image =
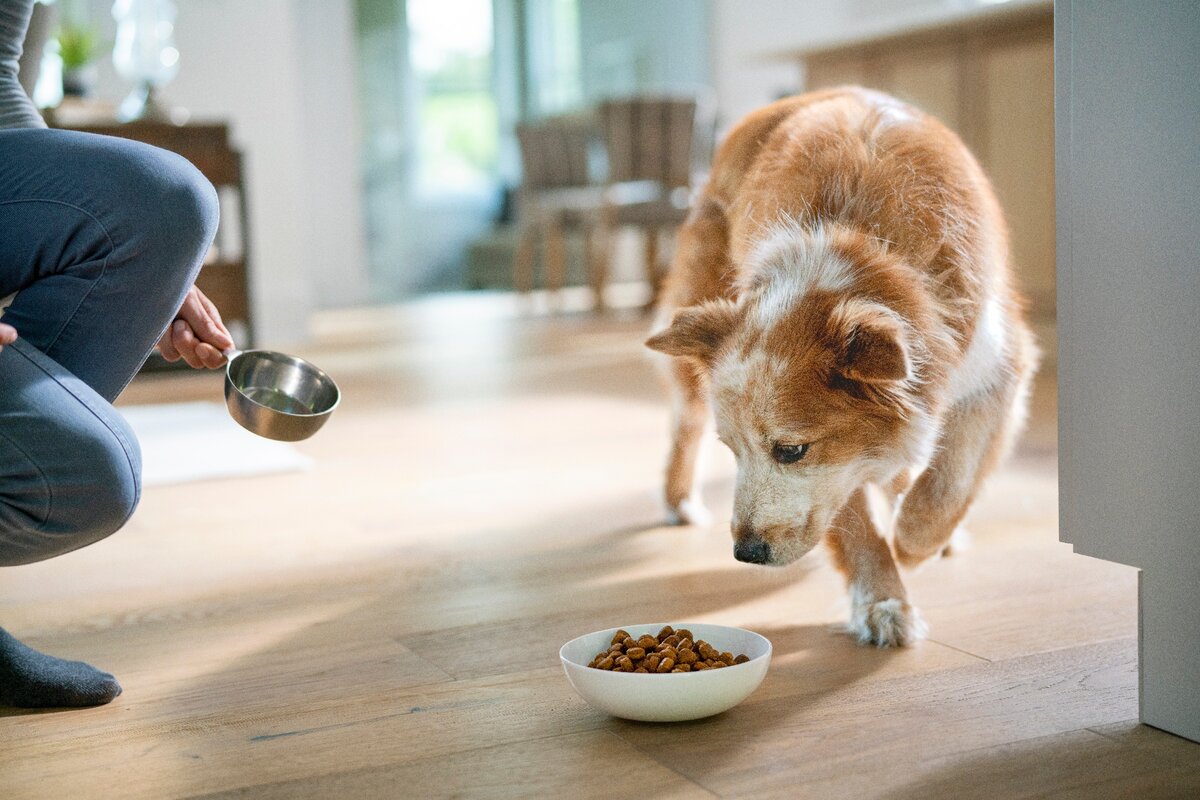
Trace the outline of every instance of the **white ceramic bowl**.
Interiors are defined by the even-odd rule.
[[[666,624],[690,630],[697,640],[703,639],[719,650],[748,655],[750,661],[725,668],[682,673],[644,674],[606,671],[587,666],[596,654],[608,648],[618,627],[592,633],[568,641],[560,650],[560,658],[568,679],[577,692],[594,708],[625,719],[660,722],[698,719],[726,711],[741,702],[757,688],[767,672],[772,652],[771,642],[761,635],[740,628],[707,624],[656,623],[621,626],[635,638],[645,634],[656,635]]]

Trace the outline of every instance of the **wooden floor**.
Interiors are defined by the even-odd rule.
[[[1136,572],[1073,554],[1057,540],[1052,369],[1037,386],[1033,423],[1018,456],[992,484],[973,515],[974,548],[909,576],[910,592],[931,626],[930,640],[903,652],[862,648],[830,627],[846,614],[841,583],[821,553],[780,571],[735,563],[727,527],[733,459],[715,449],[707,469],[708,495],[719,522],[707,530],[663,527],[656,493],[666,440],[667,408],[640,343],[646,322],[632,317],[519,317],[505,300],[457,297],[408,308],[324,317],[318,345],[304,351],[341,381],[344,403],[322,434],[299,446],[316,461],[311,472],[151,489],[127,529],[97,545],[53,561],[0,572],[0,623],[38,648],[102,665],[119,675],[126,692],[108,707],[51,713],[0,712],[0,798],[247,798],[512,797],[1130,798],[1200,796],[1200,746],[1137,724]],[[557,647],[572,636],[608,626],[659,620],[735,623],[771,637],[776,657],[764,683],[742,706],[706,721],[668,725],[628,723],[595,713],[574,694],[557,663]],[[218,376],[141,379],[125,402],[220,398]]]

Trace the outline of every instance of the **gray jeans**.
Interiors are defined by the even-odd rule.
[[[17,294],[1,319],[18,330],[19,341],[0,350],[0,566],[30,563],[65,553],[99,540],[119,529],[134,511],[140,495],[140,454],[134,435],[110,405],[140,367],[183,300],[214,237],[218,214],[215,190],[192,165],[177,155],[133,141],[58,130],[0,130],[0,297]]]

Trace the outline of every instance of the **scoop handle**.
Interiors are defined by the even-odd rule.
[[[228,363],[232,362],[237,357],[242,354],[243,351],[235,348],[230,348],[223,351],[222,352]]]

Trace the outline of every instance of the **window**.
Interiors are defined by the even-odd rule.
[[[529,82],[529,108],[535,116],[558,113],[575,109],[583,104],[578,0],[526,0],[526,6]]]
[[[499,132],[496,105],[492,89],[493,20],[491,0],[408,0],[406,5],[412,76],[418,121],[418,156],[416,164],[416,192],[424,196],[455,195],[480,195],[494,190]]]

